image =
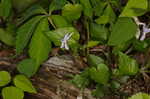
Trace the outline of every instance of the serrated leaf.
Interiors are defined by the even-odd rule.
[[[29,79],[25,76],[23,75],[19,75],[15,76],[15,78],[13,80],[15,86],[20,89],[26,92],[33,93],[37,93],[36,90]]]
[[[66,0],[52,0],[52,1],[49,6],[49,10],[50,14],[52,11],[61,9],[65,4],[66,2]]]
[[[108,31],[109,30],[105,27],[101,25],[95,23],[91,23],[90,26],[90,32],[92,40],[103,41],[107,39]]]
[[[61,45],[61,41],[67,33],[73,33],[73,34],[69,40],[68,41],[69,46],[70,46],[74,45],[73,46],[75,45],[73,44],[78,45],[78,41],[80,37],[79,33],[75,28],[71,27],[65,27],[63,28],[59,28],[53,31],[51,31],[47,32],[47,35],[50,40],[57,46],[60,46]]]
[[[16,99],[23,99],[24,98],[24,94],[23,91],[18,88],[17,88],[13,86],[8,86],[10,87],[4,87],[2,90],[2,95],[3,99],[13,99],[11,98]]]
[[[121,14],[120,17],[130,17],[139,16],[143,15],[146,11],[148,7],[148,0],[129,0],[127,4]]]
[[[89,72],[90,70],[90,75],[91,79],[92,79],[96,82],[100,84],[105,84],[103,85],[107,84],[108,81],[110,76],[110,72],[108,67],[106,67],[108,66],[104,64],[100,64],[96,67],[95,67],[90,68]]]
[[[137,93],[129,98],[127,99],[150,99],[150,95],[146,94],[147,93],[143,93],[139,92],[141,93]]]
[[[91,4],[89,0],[79,0],[83,7],[83,11],[85,16],[92,17],[93,13],[93,10]]]
[[[28,77],[30,77],[34,75],[36,71],[37,66],[36,65],[35,61],[32,59],[26,59],[20,62],[19,63],[17,66],[18,71],[23,74],[27,76]]]
[[[118,63],[119,67],[119,71],[121,75],[135,75],[139,70],[138,64],[137,64],[136,60],[135,60],[131,58],[125,54],[124,54],[121,52],[119,52],[119,65]]]
[[[39,65],[48,58],[48,55],[51,50],[51,43],[47,37],[44,33],[49,30],[49,27],[47,18],[45,18],[41,20],[37,27],[31,40],[29,51],[29,56],[36,61],[37,68],[38,70]]]
[[[42,6],[37,5],[33,5],[33,6],[26,10],[21,17],[20,21],[21,20],[20,24],[21,23],[22,23],[30,18],[30,17],[41,14],[46,14],[48,12],[44,11],[46,10],[41,7]]]
[[[50,16],[53,22],[57,28],[68,27],[72,26],[70,25],[72,24],[69,24],[67,20],[62,16],[58,15],[52,15]]]
[[[10,74],[6,71],[0,71],[0,86],[4,86],[8,84],[11,80],[11,78]]]
[[[1,3],[1,11],[3,12],[0,12],[1,13],[0,16],[1,14],[4,19],[5,19],[9,16],[11,12],[12,4],[11,5],[12,1],[10,0],[2,0]]]
[[[44,17],[42,16],[39,16],[35,17],[30,20],[24,24],[20,27],[19,27],[17,31],[16,44],[16,51],[19,55],[27,45],[34,31],[35,31],[36,27],[41,19]]]
[[[15,37],[10,33],[2,28],[0,28],[0,41],[1,41],[10,46],[14,46]]]
[[[125,18],[121,17],[123,18],[119,18],[115,25],[113,26],[111,34],[108,41],[108,45],[116,46],[124,43],[130,40],[134,37],[135,37],[135,35],[137,31],[137,26],[134,21],[130,18]]]
[[[79,19],[81,15],[82,9],[82,5],[80,4],[67,4],[63,7],[62,12],[62,16],[63,16],[68,20],[71,22],[72,21]]]
[[[87,58],[88,62],[89,65],[92,66],[96,66],[105,62],[104,61],[101,57],[96,56],[92,54],[89,54]]]

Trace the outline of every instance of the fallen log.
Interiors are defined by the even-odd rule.
[[[79,74],[80,72],[79,67],[78,69],[73,58],[69,55],[64,55],[60,56],[55,56],[50,58],[47,62],[43,63],[37,74],[33,77],[31,79],[33,83],[33,84],[36,88],[38,93],[36,94],[30,94],[26,93],[24,99],[96,99],[91,96],[91,92],[89,89],[85,89],[85,90],[81,92],[80,89],[76,88],[73,84],[72,85],[69,81],[68,75],[72,75]],[[16,73],[16,64],[9,63],[8,60],[3,60],[3,63],[1,58],[0,70],[6,70],[10,72],[15,71]]]

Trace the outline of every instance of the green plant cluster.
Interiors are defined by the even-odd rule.
[[[118,59],[118,64],[117,62],[118,68],[114,69],[109,68],[108,65],[109,64],[100,57],[96,56],[92,54],[91,53],[88,57],[88,63],[90,67],[88,68],[83,72],[79,75],[76,75],[71,82],[73,83],[79,88],[83,89],[87,87],[94,81],[96,84],[96,88],[94,89],[92,94],[97,97],[103,97],[106,93],[106,95],[111,93],[110,92],[115,94],[116,90],[120,88],[121,84],[122,84],[126,83],[129,78],[129,76],[133,76],[137,74],[141,71],[138,64],[137,63],[134,59],[121,52],[119,52],[117,57]]]
[[[141,69],[139,65],[136,60],[124,53],[132,46],[132,51],[146,52],[149,47],[150,43],[150,39],[146,39],[142,41],[136,38],[137,31],[139,27],[134,20],[134,17],[142,16],[150,10],[150,0],[129,0],[125,4],[122,4],[122,0],[51,0],[51,3],[47,0],[43,1],[29,0],[1,0],[0,7],[0,21],[5,25],[0,26],[0,40],[4,43],[8,45],[16,48],[16,54],[19,55],[25,51],[28,52],[29,57],[25,59],[18,63],[17,69],[20,73],[25,75],[29,77],[33,76],[38,70],[40,66],[48,57],[53,47],[60,47],[63,39],[66,34],[72,33],[71,38],[67,42],[71,52],[73,52],[76,56],[81,50],[86,51],[89,68],[85,69],[85,71],[80,75],[76,75],[72,81],[75,84],[80,88],[85,88],[92,82],[97,83],[94,92],[93,90],[93,95],[98,97],[104,95],[105,90],[109,90],[110,88],[115,89],[119,88],[121,83],[125,82],[129,76],[133,76],[141,72]],[[88,49],[98,45],[103,45],[112,48],[112,52],[103,52],[106,58],[100,57],[93,54],[89,54]],[[118,66],[114,69],[110,68],[110,62],[112,53],[116,57],[117,61],[115,64]],[[83,44],[79,43],[79,40],[85,39]],[[22,76],[19,78],[24,79]],[[14,90],[14,87],[11,89]]]
[[[149,95],[145,93],[140,93],[142,92],[138,93],[134,95],[127,99],[150,99],[150,95]]]
[[[25,76],[20,74],[15,76],[13,79],[13,81],[10,80],[12,79],[10,74],[6,71],[0,71],[0,87],[2,88],[1,91],[1,92],[3,99],[23,99],[24,97],[24,92],[33,93],[37,93],[35,88],[33,86],[29,79]]]

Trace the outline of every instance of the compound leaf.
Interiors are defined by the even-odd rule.
[[[20,27],[19,27],[17,31],[16,44],[16,51],[19,55],[27,45],[33,33],[36,28],[37,25],[41,19],[42,18],[44,17],[42,16],[38,16],[36,17],[35,17],[30,20],[24,24]]]
[[[37,68],[38,70],[38,66],[44,61],[48,58],[48,54],[51,50],[51,43],[45,34],[45,32],[49,30],[49,27],[47,18],[45,18],[41,20],[37,27],[31,40],[31,41],[29,49],[29,56],[36,61]]]

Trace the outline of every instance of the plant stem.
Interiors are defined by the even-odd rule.
[[[55,30],[56,28],[56,27],[52,20],[50,16],[49,15],[48,19],[50,23],[53,27]]]
[[[87,46],[90,39],[90,24],[89,24],[91,20],[91,18],[87,17],[85,17],[84,25],[86,29],[86,35],[85,33],[86,38],[86,42],[85,40],[86,46]],[[89,50],[88,46],[85,50],[85,55],[88,56],[89,54]]]

